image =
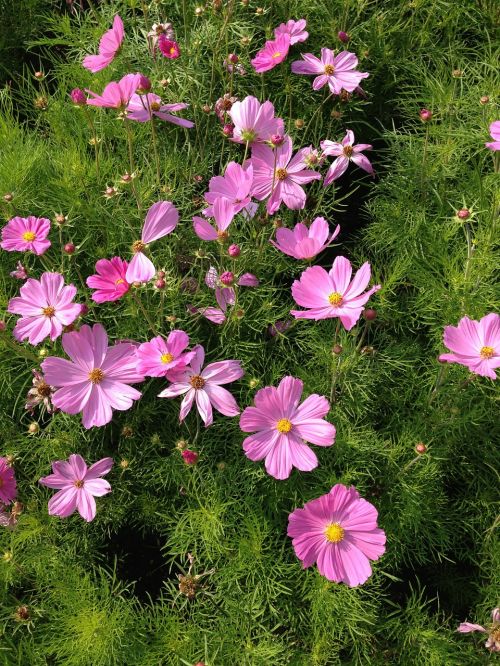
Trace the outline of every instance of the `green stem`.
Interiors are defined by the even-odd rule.
[[[97,181],[99,182],[100,178],[99,148],[97,134],[95,129],[95,125],[89,112],[87,108],[88,107],[84,107],[84,112],[92,134],[92,139],[93,141],[95,158],[96,174]]]
[[[1,336],[0,341],[2,342],[8,347],[13,350],[16,354],[22,356],[39,364],[41,359],[36,355],[31,352],[20,345],[17,344],[7,336]]]
[[[147,321],[151,330],[155,336],[159,336],[159,332],[155,325],[152,321],[147,311],[142,302],[135,292],[131,290],[132,297],[144,316],[146,321]]]
[[[133,142],[132,129],[129,122],[125,117],[124,122],[126,132],[128,149],[129,163],[130,174],[133,178],[132,179],[132,188],[134,195],[136,199],[137,205],[139,212],[141,211],[141,207],[140,202],[138,195],[136,186],[134,180],[135,169],[135,165],[133,153]]]

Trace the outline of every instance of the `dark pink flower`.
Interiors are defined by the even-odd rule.
[[[331,165],[324,179],[324,185],[325,187],[338,178],[346,171],[350,161],[354,163],[372,176],[374,175],[373,168],[369,160],[362,152],[373,149],[371,144],[354,144],[355,139],[354,134],[351,130],[347,130],[346,134],[341,143],[334,142],[327,140],[321,142],[321,147],[325,155],[330,156],[335,156],[336,158]]]
[[[113,81],[106,85],[102,94],[100,95],[89,90],[85,90],[93,97],[87,100],[88,105],[106,108],[124,109],[139,86],[141,81],[141,75],[130,73],[121,78],[119,82]]]
[[[17,494],[17,489],[14,471],[9,465],[6,458],[0,456],[0,503],[7,505],[11,503],[15,498]]]
[[[52,243],[47,239],[50,229],[50,220],[33,216],[25,218],[15,216],[2,229],[2,241],[0,244],[3,250],[24,252],[29,251],[37,255],[43,255]]]
[[[126,273],[129,263],[119,257],[114,257],[110,260],[106,259],[101,259],[96,262],[96,274],[88,277],[86,281],[89,288],[97,290],[92,295],[92,299],[98,303],[109,302],[119,300],[129,290],[130,286],[126,279]]]
[[[287,57],[291,41],[290,35],[287,33],[281,33],[276,35],[275,39],[266,41],[265,45],[250,62],[257,73],[262,73],[271,70],[283,61]]]
[[[151,341],[141,344],[137,350],[137,369],[139,373],[148,376],[157,377],[168,376],[168,373],[176,369],[182,368],[189,364],[194,356],[194,352],[184,352],[189,344],[189,337],[183,330],[175,330],[170,332],[166,340],[160,336],[155,337]]]
[[[166,35],[162,33],[158,38],[158,47],[161,52],[163,56],[169,59],[175,59],[179,58],[181,54],[179,44],[175,41],[173,39],[169,39]]]
[[[188,449],[185,449],[181,451],[181,455],[186,465],[194,465],[198,462],[199,456],[200,455],[196,452]]]
[[[83,61],[83,66],[91,72],[95,73],[107,67],[114,59],[122,43],[125,36],[123,22],[119,15],[115,15],[112,29],[108,30],[102,37],[99,44],[99,54],[86,56]]]
[[[296,61],[291,64],[292,72],[298,74],[313,75],[316,77],[313,82],[313,89],[318,90],[327,84],[333,94],[339,94],[343,90],[349,92],[353,92],[360,84],[361,80],[368,77],[369,73],[363,73],[356,70],[358,63],[356,55],[347,51],[344,51],[335,56],[333,51],[327,48],[321,48],[321,59],[309,53],[302,54],[302,61]]]

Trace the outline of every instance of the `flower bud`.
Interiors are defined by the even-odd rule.
[[[67,254],[72,255],[75,251],[76,248],[74,244],[75,243],[69,242],[64,245],[64,252]]]
[[[229,256],[233,258],[236,258],[240,256],[241,252],[239,245],[235,244],[233,244],[229,246],[228,251]]]
[[[166,275],[165,271],[161,270],[160,270],[158,271],[157,272],[157,278],[159,279],[163,279],[167,276]]]
[[[5,321],[1,320],[0,321],[0,332],[2,332],[6,330],[6,325]]]
[[[181,455],[186,465],[194,465],[197,463],[199,456],[200,455],[196,452],[188,449],[185,449],[181,451]]]
[[[297,119],[294,121],[294,125],[296,129],[301,129],[304,127],[304,123],[305,124],[303,119]]]
[[[44,73],[40,71],[36,71],[34,74],[34,77],[38,80],[43,80],[45,75],[44,74]]]
[[[13,198],[13,195],[10,193],[6,193],[3,197],[4,201],[8,203],[12,202]]]
[[[170,79],[168,78],[162,78],[159,83],[163,88],[167,88],[168,87],[170,83]]]
[[[173,315],[169,315],[165,317],[166,321],[170,323],[175,323],[177,320],[177,316]]]
[[[488,96],[482,96],[479,101],[481,105],[485,105],[489,103],[490,100]]]
[[[220,462],[218,462],[216,466],[219,471],[223,471],[226,467],[226,463],[222,461]]]
[[[127,184],[131,182],[132,181],[134,177],[130,173],[126,172],[121,176],[120,180],[123,184]]]
[[[111,198],[117,194],[117,190],[116,188],[112,186],[107,186],[104,192],[104,196],[107,198]]]
[[[420,442],[416,444],[415,449],[416,453],[417,453],[420,455],[426,453],[427,449],[426,445],[422,442]]]
[[[12,466],[15,460],[14,456],[11,454],[10,454],[6,456],[6,462],[8,466]]]
[[[16,610],[14,614],[14,619],[19,622],[25,622],[29,620],[30,618],[30,614],[29,609],[27,606],[23,605],[24,606],[19,606]]]
[[[254,389],[259,385],[260,381],[259,379],[254,377],[249,380],[248,384],[251,389]]]
[[[230,63],[235,64],[239,62],[239,57],[234,53],[228,55],[228,59]]]
[[[34,101],[34,105],[36,109],[42,110],[46,110],[48,107],[48,102],[47,97],[46,97],[42,95],[42,96],[37,97]]]
[[[234,275],[231,271],[227,271],[223,273],[222,273],[220,277],[220,281],[226,286],[230,286],[233,284],[234,280]]]
[[[133,430],[130,426],[125,426],[122,428],[121,435],[125,438],[129,438],[133,436],[134,435],[134,431]]]
[[[120,468],[121,468],[124,470],[128,468],[129,466],[129,461],[126,459],[122,459],[119,464]]]
[[[343,43],[346,44],[349,42],[350,38],[348,34],[347,33],[343,31],[339,31],[337,35],[339,40]]]
[[[377,316],[377,311],[374,309],[369,308],[364,310],[363,314],[364,318],[368,321],[373,321]]]
[[[150,79],[146,76],[142,74],[140,74],[139,87],[138,85],[137,92],[140,94],[146,93],[150,91],[152,86]]]
[[[40,431],[40,427],[38,423],[36,422],[31,422],[28,427],[28,433],[31,435],[35,435]]]
[[[270,141],[270,142],[273,147],[277,147],[281,146],[284,142],[284,138],[285,139],[283,135],[275,134],[271,136]]]
[[[70,92],[70,97],[73,103],[78,106],[85,106],[87,103],[87,96],[83,90],[79,88],[75,88]]]
[[[49,352],[50,351],[46,348],[41,348],[38,352],[39,359],[40,358],[45,358],[48,356]]]
[[[468,209],[464,208],[459,210],[458,210],[456,214],[458,218],[464,220],[469,218],[470,216],[470,212]]]
[[[185,439],[181,439],[177,441],[175,445],[178,450],[181,451],[182,451],[188,448],[188,443]]]
[[[233,124],[229,123],[224,125],[222,130],[224,135],[229,138],[233,136],[234,126]]]
[[[199,17],[200,16],[204,13],[204,8],[201,6],[199,6],[195,8],[195,16]]]
[[[419,111],[419,115],[422,121],[425,122],[429,122],[433,116],[432,111],[424,108]]]
[[[67,216],[66,216],[62,214],[56,214],[54,219],[55,223],[61,226],[65,224],[67,220]]]
[[[360,350],[362,354],[371,356],[375,355],[375,348],[372,346],[369,345],[364,347]]]
[[[166,281],[163,279],[157,279],[154,285],[156,289],[164,289],[166,286]]]
[[[264,9],[261,7],[257,7],[255,13],[257,15],[263,15],[264,13]]]
[[[335,344],[332,348],[332,354],[339,355],[342,353],[343,349],[341,345],[337,344]]]
[[[452,77],[455,78],[459,78],[463,75],[463,71],[459,69],[456,69],[452,70]]]
[[[246,36],[243,36],[240,41],[241,45],[244,46],[244,47],[249,45],[251,40],[250,37]]]

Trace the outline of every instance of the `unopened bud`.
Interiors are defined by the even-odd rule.
[[[377,315],[377,311],[375,309],[369,308],[364,310],[363,314],[364,318],[368,321],[372,321],[376,319]]]
[[[489,103],[490,100],[489,96],[482,96],[479,101],[481,105],[485,105]]]
[[[236,244],[231,244],[228,249],[228,253],[230,257],[235,258],[239,257],[241,253],[241,251],[240,247]]]
[[[205,113],[210,113],[212,109],[211,105],[207,104],[204,104],[202,107],[202,111]]]
[[[185,449],[181,451],[181,455],[186,465],[194,465],[197,463],[199,456],[200,455],[196,452],[188,449]]]
[[[71,242],[64,244],[64,252],[67,254],[72,255],[75,251],[76,248],[75,245]]]
[[[297,119],[294,121],[294,125],[296,129],[301,129],[304,127],[304,123],[305,124],[303,119]]]
[[[163,279],[157,279],[154,285],[156,289],[164,289],[166,286],[166,281]]]
[[[466,208],[458,210],[456,214],[458,218],[464,220],[469,218],[470,216],[470,211],[467,209]]]
[[[339,31],[337,35],[339,40],[343,43],[346,44],[349,42],[350,38],[348,34],[347,33],[343,31]]]
[[[70,97],[73,103],[78,106],[85,106],[87,103],[87,96],[83,90],[79,88],[75,88],[70,92]]]
[[[13,195],[10,193],[8,193],[3,196],[4,201],[8,203],[12,202],[13,198]]]
[[[38,423],[37,422],[33,422],[29,424],[28,429],[28,433],[32,435],[33,435],[37,434],[40,430],[40,427]]]
[[[365,346],[360,350],[361,352],[361,354],[373,356],[375,353],[375,348],[372,346]]]
[[[426,453],[427,449],[426,445],[422,442],[420,442],[416,444],[415,449],[416,453],[421,454],[419,455]]]
[[[49,352],[50,351],[46,348],[41,348],[38,352],[39,359],[40,358],[44,358],[48,356]]]
[[[134,433],[133,429],[129,426],[125,426],[122,428],[121,435],[125,438],[131,438],[134,434]]]
[[[335,344],[332,349],[332,353],[336,355],[340,355],[342,353],[343,349],[341,345],[337,344]]]
[[[120,467],[124,470],[128,468],[129,466],[129,461],[126,459],[122,459],[119,464]]]
[[[146,93],[150,91],[152,86],[150,79],[146,76],[142,74],[140,74],[139,87],[138,85],[137,91],[139,94],[144,93]]]
[[[284,142],[285,137],[283,135],[275,134],[271,136],[270,141],[272,145],[272,146],[277,147],[281,146]]]
[[[419,111],[419,115],[422,121],[425,122],[429,122],[433,116],[432,111],[424,108]]]
[[[65,224],[67,220],[67,216],[66,216],[62,214],[56,214],[54,219],[55,219],[56,224],[60,225],[61,226]]]
[[[231,271],[227,271],[223,273],[222,273],[220,277],[220,281],[226,286],[230,286],[233,284],[234,280],[234,275]]]
[[[239,59],[239,57],[234,53],[228,55],[228,59],[230,63],[234,64],[238,63]]]
[[[233,136],[234,126],[233,124],[229,123],[224,125],[222,130],[224,135],[227,137],[231,137]]]

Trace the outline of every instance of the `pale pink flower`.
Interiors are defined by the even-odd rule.
[[[22,280],[26,280],[28,276],[28,273],[26,269],[20,261],[18,261],[16,265],[16,269],[14,271],[10,272],[10,276],[14,278]]]
[[[489,131],[492,138],[493,138],[493,142],[488,142],[484,144],[489,150],[494,151],[500,151],[500,119],[491,123],[489,127]]]
[[[213,216],[213,205],[216,199],[221,197],[230,201],[235,215],[247,207],[251,202],[251,192],[253,181],[253,167],[248,163],[244,166],[232,161],[227,166],[223,176],[218,175],[211,178],[209,184],[209,190],[205,193],[204,198],[211,205],[203,211],[204,215],[211,217]]]
[[[326,447],[333,445],[336,432],[335,427],[324,419],[331,406],[325,397],[315,394],[311,395],[299,406],[304,382],[289,375],[281,380],[277,388],[270,386],[259,390],[254,397],[255,406],[247,407],[243,412],[240,419],[240,427],[243,432],[255,433],[246,438],[243,443],[243,448],[247,457],[253,461],[265,460],[266,472],[277,479],[285,479],[289,477],[293,467],[303,471],[310,471],[318,466],[318,460],[315,454],[306,444],[307,442]]]
[[[369,76],[369,74],[357,71],[358,60],[355,54],[345,51],[340,52],[336,57],[333,51],[327,48],[321,48],[321,58],[318,58],[312,54],[308,53],[302,55],[303,60],[293,62],[291,68],[293,73],[299,74],[312,75],[316,77],[313,82],[313,89],[318,90],[327,84],[332,94],[339,94],[343,89],[348,92],[352,92],[359,86],[361,81]]]
[[[251,162],[254,173],[252,195],[259,200],[267,199],[267,210],[269,214],[275,213],[279,208],[282,202],[290,209],[294,210],[304,208],[306,200],[306,195],[303,189],[302,185],[321,178],[320,174],[305,168],[304,158],[311,150],[307,147],[300,150],[292,158],[293,145],[290,137],[287,135],[282,145],[274,149],[262,144],[253,145]]]
[[[123,22],[119,15],[115,15],[113,23],[113,27],[102,36],[99,45],[99,55],[87,55],[83,61],[83,66],[91,72],[95,73],[107,67],[112,62],[121,46],[125,35]]]
[[[248,96],[242,101],[235,101],[228,112],[234,125],[232,140],[239,143],[247,143],[252,144],[269,141],[272,135],[280,134],[284,134],[284,121],[280,118],[276,118],[273,104],[269,100],[261,104],[258,99],[252,96]]]
[[[336,484],[329,493],[306,503],[303,508],[296,509],[289,515],[287,535],[291,537],[296,556],[302,561],[303,568],[309,567],[316,562],[320,574],[334,582],[342,582],[353,588],[364,583],[372,574],[370,561],[378,560],[385,552],[386,534],[377,525],[378,512],[372,504],[361,497],[355,488]]]
[[[158,397],[174,398],[180,395],[184,395],[181,406],[180,415],[180,422],[184,420],[195,402],[206,428],[213,423],[213,414],[212,407],[226,416],[236,416],[240,411],[234,397],[225,389],[221,385],[229,383],[241,378],[244,373],[239,360],[228,360],[212,363],[202,369],[205,355],[202,345],[197,345],[192,349],[195,353],[190,365],[178,371],[173,371],[171,375],[172,384],[160,393]]]
[[[299,280],[295,280],[292,286],[292,295],[297,304],[310,309],[306,310],[291,310],[293,317],[317,320],[338,317],[346,330],[350,330],[357,322],[364,308],[371,295],[380,289],[381,285],[376,285],[364,293],[371,276],[370,264],[366,261],[357,272],[351,282],[352,270],[351,262],[343,256],[337,256],[329,273],[321,266],[312,266],[303,272]]]
[[[287,57],[291,41],[290,33],[280,33],[276,35],[274,40],[268,40],[263,47],[250,62],[257,73],[262,73],[272,69],[282,62]]]
[[[39,483],[47,487],[59,490],[48,502],[48,513],[63,518],[70,516],[76,510],[85,521],[90,522],[96,517],[96,504],[94,498],[103,496],[111,491],[111,485],[101,477],[109,473],[113,464],[113,459],[109,457],[101,459],[88,468],[83,458],[78,454],[71,454],[68,461],[56,461],[52,463],[52,474],[40,479]]]
[[[189,104],[183,103],[163,104],[160,96],[153,93],[149,93],[142,95],[135,93],[132,96],[126,110],[128,119],[140,122],[146,122],[152,119],[153,116],[160,118],[160,119],[183,127],[190,128],[194,127],[194,122],[172,115],[172,112],[176,112],[188,108]]]
[[[156,270],[153,264],[150,260],[143,252],[147,244],[159,239],[171,233],[175,228],[179,219],[179,213],[176,207],[170,201],[159,201],[152,205],[149,209],[146,216],[142,231],[141,240],[134,243],[133,246],[134,255],[126,271],[126,279],[128,283],[139,282],[147,282],[154,277]]]
[[[305,30],[307,23],[305,19],[300,19],[298,20],[289,20],[285,23],[280,24],[274,31],[274,34],[276,38],[281,34],[288,34],[290,37],[290,45],[294,45],[296,43],[306,41],[310,34]]]
[[[277,229],[276,236],[276,241],[270,241],[274,246],[282,252],[297,259],[303,259],[310,260],[320,253],[330,245],[340,232],[339,224],[329,237],[329,223],[322,217],[316,217],[309,228],[304,223],[298,223],[293,230],[282,227]]]
[[[4,250],[24,252],[30,251],[37,255],[42,255],[51,246],[51,242],[47,239],[50,229],[50,220],[33,216],[25,218],[15,216],[2,229],[2,241],[0,245]]]
[[[170,332],[166,340],[160,336],[155,337],[151,341],[141,344],[137,350],[137,369],[139,373],[147,376],[158,377],[167,376],[170,371],[182,368],[189,364],[194,356],[194,352],[183,352],[189,346],[189,337],[183,330],[175,330]]]
[[[130,73],[121,78],[119,82],[113,81],[106,85],[101,95],[95,93],[90,90],[86,89],[86,92],[93,97],[87,100],[87,104],[94,106],[108,108],[124,109],[129,102],[132,96],[140,86],[142,75],[138,73],[134,74]]]
[[[362,151],[371,150],[373,145],[367,144],[360,144],[354,145],[355,136],[351,130],[347,130],[346,134],[341,143],[325,140],[321,142],[321,147],[325,155],[336,157],[329,169],[324,179],[324,186],[326,186],[343,175],[351,161],[371,175],[374,175],[373,168],[370,162],[366,156],[362,154]]]
[[[31,344],[36,345],[47,337],[54,341],[61,334],[64,326],[68,326],[80,315],[81,305],[72,302],[76,294],[77,288],[73,285],[64,285],[64,279],[61,274],[47,272],[42,274],[40,281],[30,277],[20,289],[20,296],[9,300],[8,313],[23,315],[17,322],[13,332],[14,337],[20,341],[27,339]]]
[[[7,461],[6,457],[0,457],[0,504],[8,505],[14,500],[17,494],[17,489],[14,471]]]
[[[42,363],[42,369],[47,383],[58,388],[52,398],[53,405],[68,414],[76,414],[82,412],[82,422],[85,428],[104,425],[111,421],[113,409],[124,411],[132,407],[134,401],[141,397],[141,393],[128,385],[143,381],[145,377],[136,371],[137,360],[135,343],[121,342],[109,347],[106,331],[101,324],[95,324],[92,328],[86,324],[79,330],[62,335],[62,347],[71,360],[55,357],[48,357]]]
[[[157,45],[163,56],[169,59],[175,59],[179,58],[181,54],[179,44],[174,40],[169,38],[164,34],[160,34],[158,40]]]
[[[210,209],[216,225],[215,229],[210,222],[199,216],[193,216],[193,227],[196,234],[199,238],[209,241],[217,240],[224,241],[229,237],[227,230],[235,214],[235,210],[231,201],[226,198],[219,197],[214,200]]]
[[[500,315],[491,312],[479,321],[472,320],[467,317],[462,318],[459,322],[457,327],[451,326],[445,326],[443,342],[453,353],[440,354],[439,360],[464,365],[473,373],[478,375],[496,379],[495,369],[500,367]]]
[[[130,286],[126,279],[126,273],[128,266],[128,262],[118,257],[114,257],[110,260],[106,259],[101,259],[96,262],[96,274],[88,277],[86,281],[89,288],[97,290],[92,295],[92,299],[98,303],[109,302],[119,300],[129,290]]]
[[[488,635],[488,638],[485,644],[486,648],[493,652],[500,652],[500,608],[494,608],[492,612],[492,623],[487,629],[480,625],[466,622],[460,624],[456,631],[463,633],[469,633],[478,631]]]

